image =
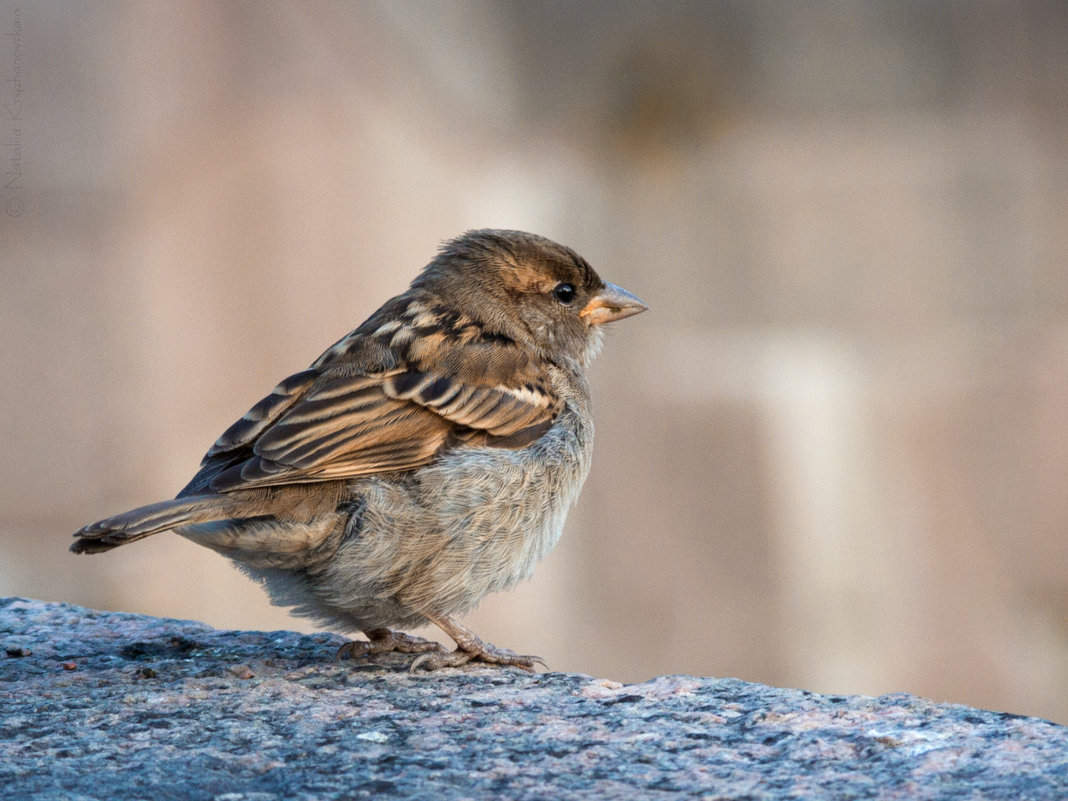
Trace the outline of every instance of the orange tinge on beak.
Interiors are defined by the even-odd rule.
[[[604,282],[604,288],[588,302],[579,314],[592,325],[598,325],[626,318],[644,311],[650,308],[637,297],[624,289],[608,282]]]

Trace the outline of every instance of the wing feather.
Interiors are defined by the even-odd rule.
[[[559,399],[549,391],[531,386],[512,387],[502,384],[483,386],[461,384],[458,380],[432,371],[407,371],[390,376],[383,383],[384,394],[399,400],[409,400],[432,410],[451,422],[462,426],[485,431],[494,436],[508,437],[522,430],[554,418],[559,410]]]
[[[380,473],[408,470],[431,462],[446,447],[524,447],[548,430],[563,404],[550,387],[548,368],[506,338],[484,337],[437,346],[435,354],[410,352],[395,342],[397,334],[410,328],[372,321],[329,349],[311,368],[287,378],[223,434],[206,455],[200,471],[188,488],[222,491],[296,483],[341,480]],[[380,344],[377,335],[392,337],[388,346]],[[473,338],[479,331],[464,329]]]
[[[222,434],[205,455],[202,464],[206,464],[212,457],[249,445],[270,425],[301,399],[319,375],[319,370],[309,369],[292,375],[277,385],[271,393],[256,404],[241,418],[232,425]]]

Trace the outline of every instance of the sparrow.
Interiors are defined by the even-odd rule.
[[[323,353],[310,367],[286,378],[219,437],[204,457],[197,473],[175,499],[151,504],[89,524],[75,533],[74,553],[98,553],[168,530],[230,558],[267,591],[272,602],[323,626],[367,636],[342,645],[338,658],[396,652],[416,654],[411,670],[459,666],[473,660],[531,670],[544,660],[491,645],[457,621],[491,592],[506,590],[531,576],[535,565],[555,545],[590,468],[594,429],[586,370],[601,346],[603,326],[648,309],[636,296],[604,280],[574,250],[529,232],[484,229],[471,231],[445,243],[409,287]],[[456,642],[456,650],[403,632],[432,622]]]

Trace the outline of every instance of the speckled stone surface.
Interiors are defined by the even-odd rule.
[[[333,660],[340,638],[329,635],[218,631],[199,623],[112,613],[18,599],[0,602],[0,793],[12,799],[213,799],[220,801],[389,798],[432,799],[798,799],[1068,799],[1068,729],[1040,720],[934,703],[911,696],[825,696],[725,679],[671,676],[629,686],[581,675],[472,668],[411,676],[406,670],[410,657],[391,656],[372,663]]]

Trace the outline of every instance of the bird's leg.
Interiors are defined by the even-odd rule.
[[[411,654],[439,651],[445,654],[449,654],[440,643],[383,628],[364,631],[368,641],[355,640],[345,643],[339,649],[336,656],[339,660],[346,657],[355,658],[392,652]]]
[[[512,666],[533,672],[536,663],[548,667],[541,657],[517,654],[510,650],[497,647],[482,640],[472,631],[451,618],[446,616],[428,615],[429,619],[437,625],[457,643],[457,649],[451,652],[439,651],[422,654],[413,661],[410,670],[414,672],[418,669],[434,670],[444,667],[457,667],[472,661],[479,661],[502,666]]]

